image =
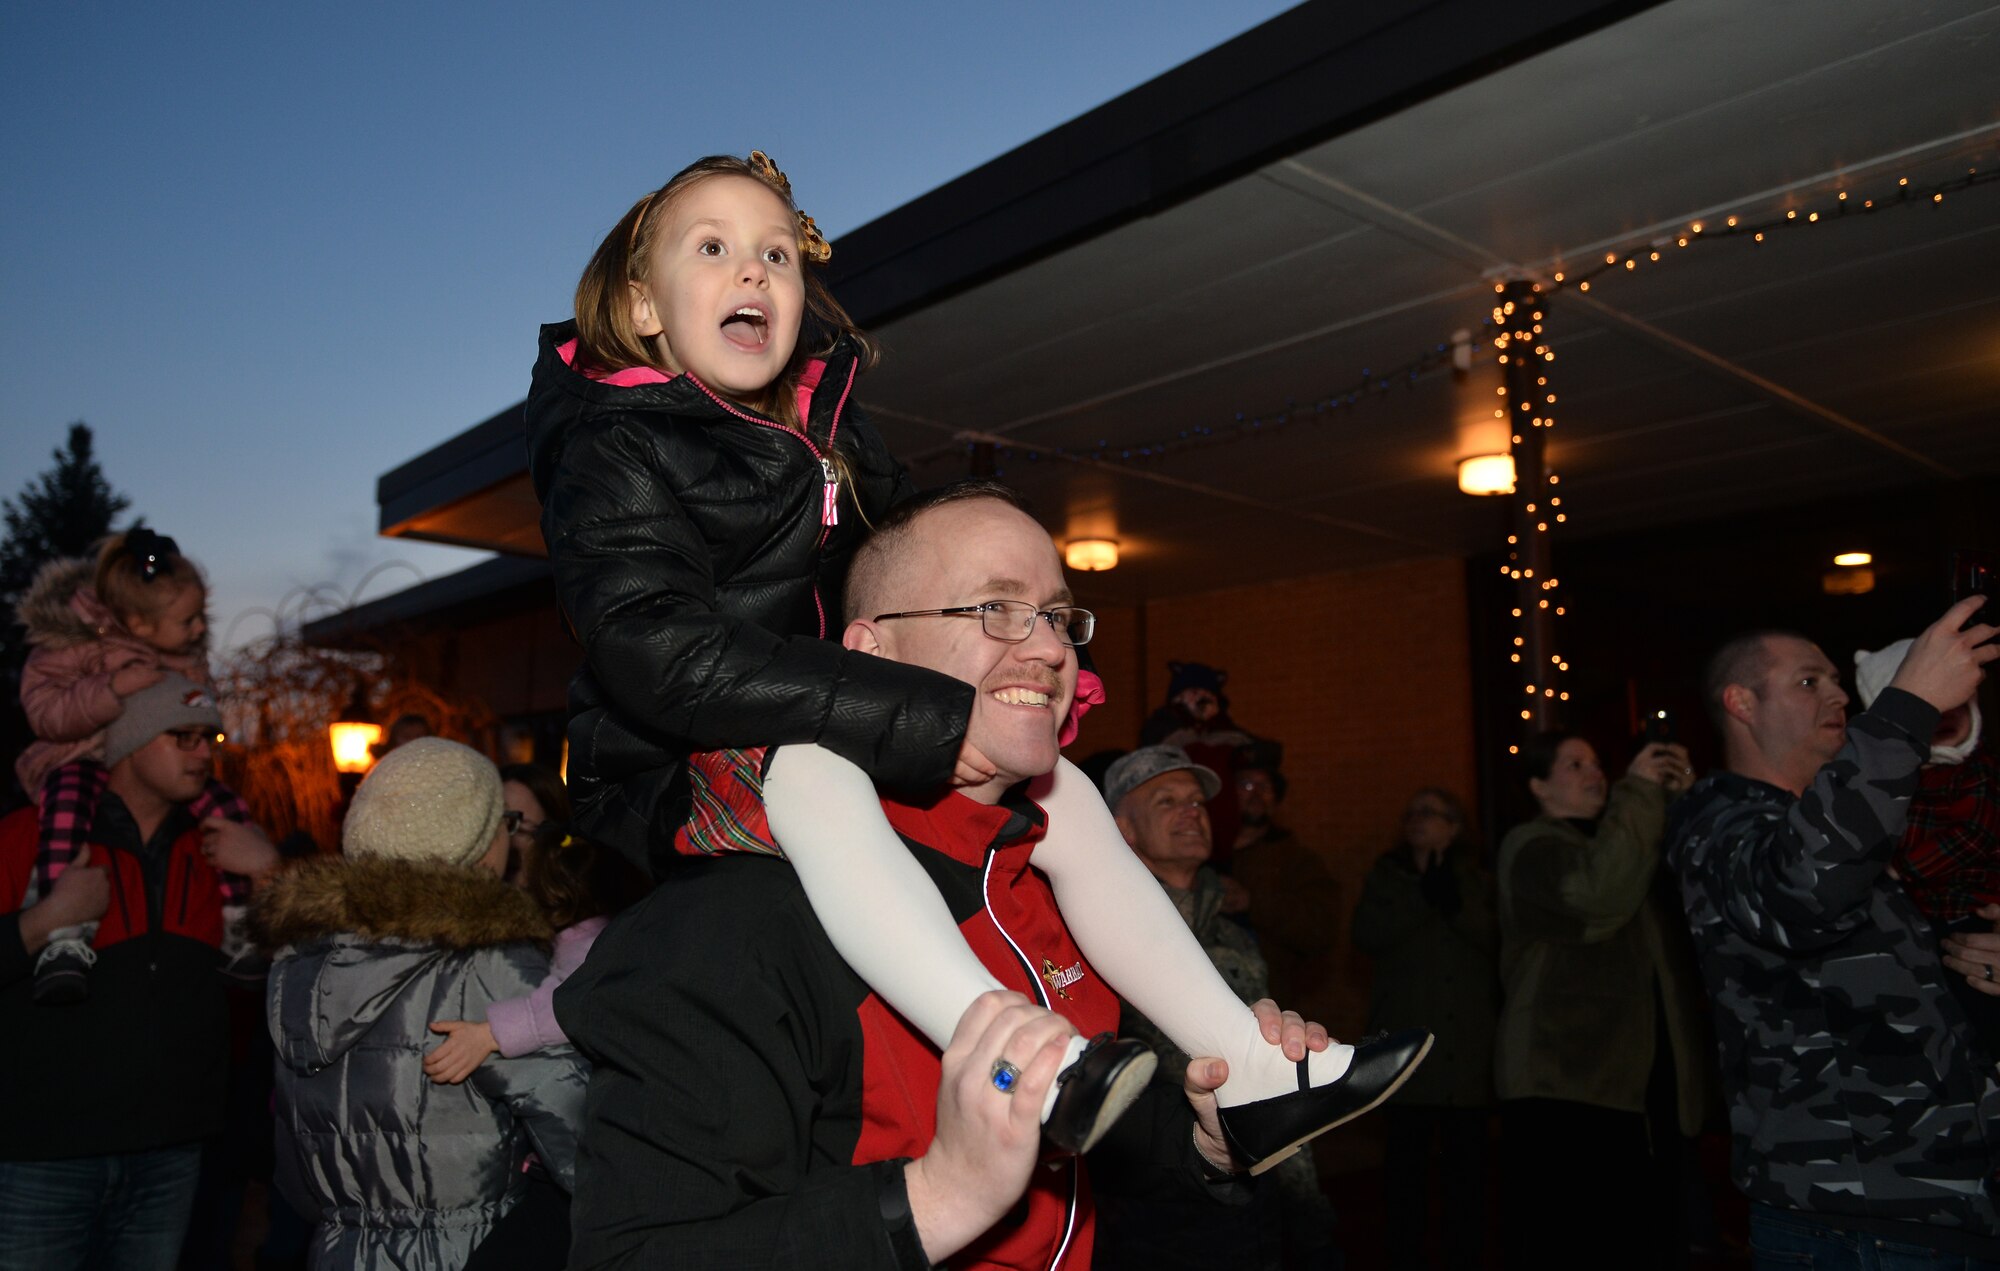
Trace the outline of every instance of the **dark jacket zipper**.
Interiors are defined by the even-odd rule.
[[[118,862],[119,850],[106,846],[105,851],[113,888],[118,901],[121,919],[128,933],[132,932],[132,921],[123,885],[122,870]]]
[[[723,399],[692,373],[686,373],[688,379],[719,408],[739,420],[783,432],[799,441],[821,465],[823,477],[823,508],[820,535],[815,544],[815,560],[812,570],[812,590],[817,615],[819,639],[828,637],[826,612],[819,586],[817,556],[829,537],[838,496],[837,482],[830,457],[810,437],[804,429],[793,429],[742,410]],[[845,403],[850,394],[858,363],[850,363],[847,379],[830,422],[827,447],[832,448]]]

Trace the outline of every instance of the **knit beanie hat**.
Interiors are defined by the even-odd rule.
[[[405,743],[381,758],[355,793],[342,830],[345,855],[355,859],[376,858],[467,866],[479,860],[490,848],[504,810],[502,782],[495,764],[469,746],[432,736]]]
[[[123,699],[120,715],[105,728],[105,765],[110,768],[169,730],[204,726],[219,732],[223,726],[223,717],[208,690],[181,675],[169,672],[158,682]]]
[[[1855,689],[1864,709],[1871,707],[1899,670],[1913,643],[1913,638],[1904,638],[1876,651],[1858,650],[1855,655]],[[1970,729],[1965,739],[1954,745],[1932,745],[1928,762],[1946,764],[1960,763],[1976,749],[1981,734],[1982,722],[1976,698],[1970,702]]]
[[[1205,689],[1221,698],[1228,672],[1197,662],[1172,662],[1167,663],[1169,674],[1167,701],[1171,702],[1177,699],[1181,693],[1189,689]]]

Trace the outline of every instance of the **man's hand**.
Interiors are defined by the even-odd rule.
[[[1692,772],[1691,763],[1686,748],[1677,743],[1650,743],[1639,752],[1628,769],[1628,774],[1664,787],[1670,793],[1677,793],[1691,784]]]
[[[1197,1150],[1210,1165],[1221,1171],[1236,1173],[1247,1167],[1234,1159],[1221,1129],[1214,1092],[1228,1079],[1228,1065],[1222,1058],[1209,1057],[1191,1059],[1184,1080],[1184,1089],[1195,1116],[1194,1142]]]
[[[1981,624],[1959,630],[1984,603],[1984,596],[1973,596],[1959,602],[1915,639],[1890,684],[1920,697],[1941,712],[1968,702],[1985,676],[1984,666],[2000,655],[2000,645],[1987,644],[2000,630],[1993,625]]]
[[[422,1064],[425,1074],[437,1084],[461,1084],[490,1055],[499,1051],[490,1026],[485,1022],[450,1020],[433,1022],[429,1027],[432,1032],[447,1034],[446,1040],[425,1055]]]
[[[1964,976],[1973,988],[1990,995],[2000,996],[2000,956],[2000,905],[1988,904],[1975,911],[1977,916],[1995,924],[1995,933],[1965,933],[1946,936],[1941,943],[1942,963],[1947,969]]]
[[[131,664],[112,673],[109,682],[112,692],[122,699],[130,696],[160,682],[165,676],[161,669],[138,664]]]
[[[1262,1034],[1267,1043],[1280,1046],[1287,1058],[1296,1063],[1304,1059],[1308,1050],[1318,1052],[1326,1050],[1333,1041],[1323,1025],[1305,1020],[1298,1013],[1280,1009],[1272,999],[1259,999],[1251,1006]]]
[[[202,852],[208,863],[217,870],[246,876],[259,883],[277,871],[283,858],[261,829],[253,824],[231,820],[213,813],[201,822]]]
[[[1034,1006],[1020,994],[996,991],[980,995],[961,1019],[942,1058],[935,1136],[925,1154],[905,1167],[905,1177],[913,1219],[927,1258],[933,1265],[945,1261],[1009,1213],[1025,1191],[1041,1149],[1041,1108],[1075,1029],[1062,1017]],[[1011,1091],[1003,1094],[992,1082],[994,1063],[1004,1059],[1020,1070]]]
[[[110,901],[109,882],[104,869],[90,864],[91,848],[86,843],[55,881],[46,895],[36,904],[19,915],[19,931],[25,950],[31,955],[37,954],[47,945],[51,931],[98,920],[108,909]]]

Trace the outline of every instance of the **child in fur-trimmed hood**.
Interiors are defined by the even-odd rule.
[[[482,1064],[461,1086],[435,1087],[422,1071],[434,1018],[483,1019],[491,1003],[529,993],[548,974],[549,923],[527,896],[502,880],[507,852],[499,774],[490,761],[459,743],[426,737],[386,755],[359,788],[343,830],[345,857],[320,859],[277,880],[253,906],[253,921],[273,957],[267,1000],[267,1021],[277,1049],[278,1183],[293,1206],[317,1219],[315,1267],[459,1267],[527,1189],[523,1166],[532,1150],[564,1189],[571,1185],[588,1066],[567,1046]]]

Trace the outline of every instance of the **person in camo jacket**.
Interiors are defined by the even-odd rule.
[[[1916,640],[1890,685],[1850,724],[1836,668],[1816,645],[1791,633],[1759,632],[1730,641],[1711,659],[1704,688],[1725,748],[1726,768],[1701,780],[1674,810],[1666,840],[1714,1008],[1732,1131],[1734,1182],[1750,1198],[1753,1259],[1756,1266],[1877,1267],[2000,1267],[2000,1216],[1993,1179],[2000,1157],[2000,1084],[1971,1048],[1966,1018],[1947,988],[1933,929],[1888,872],[1939,714],[1969,699],[2000,646],[1981,645],[2000,629],[1968,623],[1981,601],[1958,603]]]

